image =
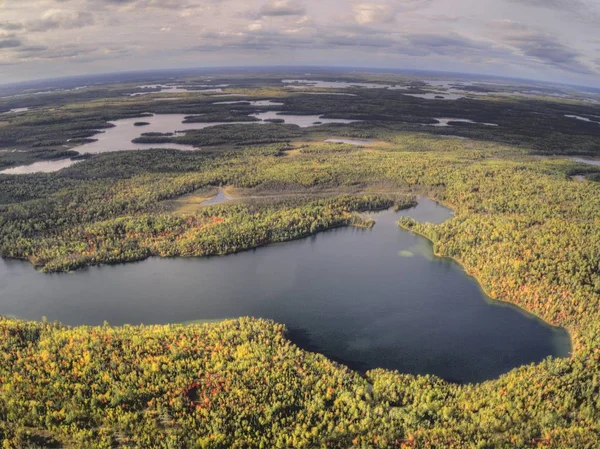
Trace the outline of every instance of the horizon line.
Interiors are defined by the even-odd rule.
[[[298,69],[302,68],[307,69],[329,69],[361,71],[388,71],[392,73],[408,73],[413,72],[436,73],[445,74],[458,77],[459,76],[484,77],[495,79],[500,79],[516,81],[523,81],[547,84],[590,89],[600,89],[600,85],[596,86],[564,82],[552,81],[530,78],[525,78],[518,76],[498,75],[494,75],[478,72],[463,72],[433,69],[426,69],[381,67],[377,66],[371,67],[339,65],[320,65],[310,64],[304,65],[268,64],[266,65],[241,65],[221,66],[223,65],[188,67],[162,68],[118,71],[110,72],[100,72],[77,75],[70,75],[57,77],[43,78],[33,78],[22,81],[0,82],[0,89],[2,88],[47,82],[65,81],[89,77],[100,77],[124,75],[147,74],[165,72],[213,70],[247,70],[252,69],[256,70],[261,69]]]

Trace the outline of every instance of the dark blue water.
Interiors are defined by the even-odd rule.
[[[320,352],[355,369],[364,370],[380,367],[411,373],[431,373],[456,382],[472,382],[493,378],[517,366],[540,361],[548,356],[567,356],[570,349],[569,337],[564,330],[553,328],[515,307],[489,300],[474,281],[455,262],[434,257],[429,241],[396,227],[399,214],[388,211],[373,215],[377,224],[370,230],[347,228],[333,230],[302,240],[274,245],[225,257],[180,259],[151,259],[138,263],[95,267],[69,274],[41,274],[25,262],[0,260],[0,314],[39,320],[42,316],[73,325],[82,324],[167,323],[249,316],[271,318],[288,326],[292,340],[308,350]],[[425,199],[418,207],[403,213],[421,221],[441,222],[449,217],[449,211]]]

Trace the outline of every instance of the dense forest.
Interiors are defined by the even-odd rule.
[[[570,148],[590,156],[597,152],[599,141],[592,128],[573,120],[572,128],[554,126],[564,111],[589,107],[558,100],[512,100],[515,110],[497,100],[485,101],[490,112],[462,110],[459,116],[502,124],[499,130],[467,125],[445,130],[383,120],[302,129],[288,125],[224,125],[175,137],[197,144],[222,146],[195,151],[153,150],[98,154],[56,173],[0,177],[0,255],[28,260],[44,271],[69,271],[86,265],[137,260],[150,256],[196,256],[223,254],[301,237],[336,226],[372,226],[360,211],[413,206],[417,195],[425,195],[454,209],[454,217],[439,226],[403,218],[398,225],[430,238],[438,255],[457,259],[494,299],[515,303],[554,325],[567,327],[573,340],[573,356],[518,368],[494,380],[472,385],[456,385],[431,376],[416,376],[378,369],[361,375],[320,355],[302,351],[287,340],[285,327],[274,322],[248,318],[195,325],[70,327],[55,323],[0,319],[0,438],[5,448],[289,448],[594,448],[600,437],[600,167],[579,164],[566,158],[548,156]],[[360,114],[401,114],[404,107],[414,118],[430,107],[416,98],[401,103],[401,92],[355,89],[362,100],[373,103],[373,112],[360,103]],[[287,93],[286,104],[308,113],[350,116],[351,102],[314,95],[318,102]],[[199,203],[180,208],[186,195],[211,196],[220,185],[235,188],[237,200],[208,207]],[[546,115],[534,130],[526,118],[518,125],[499,115],[520,114],[519,108],[542,109]],[[322,142],[333,135],[374,139],[374,145],[362,146]],[[22,139],[13,130],[26,125],[31,138],[37,118],[20,118],[7,127],[13,139]],[[87,104],[91,117],[96,107],[112,120],[121,106]],[[179,113],[212,113],[201,100]],[[452,109],[471,104],[461,100],[434,106]],[[441,138],[442,133],[469,139]],[[74,104],[66,109],[77,111],[84,106]],[[261,88],[251,88],[258,99]]]

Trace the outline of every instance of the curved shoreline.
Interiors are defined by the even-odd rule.
[[[566,358],[573,359],[579,349],[579,336],[575,329],[569,327],[550,323],[543,317],[527,309],[523,306],[515,302],[501,299],[490,293],[476,276],[468,272],[464,264],[460,259],[450,256],[439,254],[435,249],[435,242],[428,236],[420,232],[402,225],[400,222],[397,222],[398,226],[402,229],[424,238],[432,244],[431,248],[434,255],[437,258],[450,260],[459,265],[466,275],[475,280],[477,284],[485,295],[493,301],[506,304],[517,308],[524,313],[540,320],[553,329],[563,329],[566,331],[569,338],[570,346],[569,356]]]

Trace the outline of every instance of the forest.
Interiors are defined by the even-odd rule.
[[[154,150],[101,153],[55,173],[0,177],[0,256],[27,260],[44,272],[76,270],[88,265],[133,261],[152,256],[199,256],[224,254],[302,237],[337,226],[373,226],[360,212],[392,207],[407,208],[423,195],[454,209],[454,218],[437,225],[402,218],[398,225],[431,239],[437,256],[455,258],[495,300],[512,303],[571,333],[573,356],[517,368],[495,380],[462,386],[431,376],[417,376],[379,369],[360,374],[319,354],[302,351],[286,338],[286,327],[273,321],[245,318],[193,325],[70,327],[57,323],[0,318],[0,440],[5,448],[311,448],[594,448],[600,439],[600,167],[576,163],[559,153],[598,155],[599,135],[584,122],[563,122],[566,111],[592,112],[589,106],[558,100],[486,100],[469,111],[471,100],[428,104],[417,98],[398,102],[401,92],[355,89],[360,106],[325,95],[304,96],[252,85],[250,99],[273,98],[278,91],[290,110],[369,120],[359,123],[302,128],[281,124],[220,126],[173,136],[145,136],[150,139],[173,139],[203,146],[201,151]],[[66,134],[80,133],[118,117],[138,117],[149,106],[135,96],[127,111],[114,99],[102,105],[72,103],[44,126],[39,116],[14,118],[0,133],[0,142],[25,144],[37,134],[53,141],[60,133],[54,127],[61,122]],[[412,117],[443,117],[452,115],[500,124],[499,129],[469,125],[446,129],[411,125]],[[181,200],[188,195],[215,191],[223,185],[236,190],[236,201],[181,209]],[[204,100],[183,99],[180,107],[160,101],[152,111],[214,114]],[[374,145],[362,146],[322,142],[334,136],[374,139]],[[534,113],[518,123],[513,117],[527,109],[545,111],[532,128]],[[89,110],[82,123],[72,124],[67,117]]]

